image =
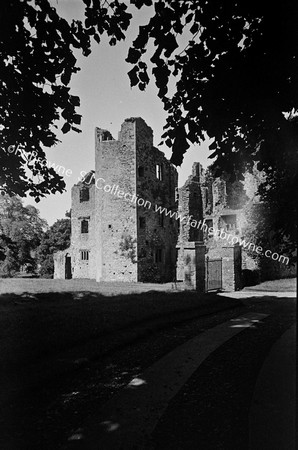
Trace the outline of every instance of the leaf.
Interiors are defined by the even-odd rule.
[[[131,4],[133,4],[139,9],[141,9],[144,5],[149,6],[153,5],[152,4],[152,0],[131,0]]]
[[[132,87],[138,84],[139,80],[138,75],[138,68],[136,65],[132,70],[128,72],[128,77],[129,75],[130,81],[131,87]]]
[[[149,79],[147,72],[145,71],[141,72],[140,70],[139,75],[139,79],[146,85],[148,84],[150,80]]]
[[[69,84],[71,77],[71,71],[67,70],[65,70],[61,76],[61,80],[63,84],[67,86]]]
[[[196,34],[198,32],[199,28],[199,24],[195,22],[190,29],[190,31],[192,34]]]
[[[164,54],[166,58],[170,57],[173,52],[178,46],[178,44],[175,37],[172,33],[169,33],[163,37],[163,41],[162,39],[164,49],[166,50]]]
[[[128,49],[129,50],[127,58],[124,60],[129,63],[134,64],[138,61],[141,56],[141,52],[138,50],[132,47]]]
[[[61,129],[61,131],[65,134],[70,131],[71,127],[69,123],[67,122],[66,122]]]
[[[70,101],[73,106],[80,106],[80,98],[77,96],[72,96],[71,94],[70,99]]]
[[[217,148],[217,142],[215,139],[214,142],[213,142],[209,145],[209,149],[212,150]]]
[[[94,40],[99,44],[100,42],[100,38],[98,34],[96,32],[93,36]]]
[[[82,116],[78,114],[74,114],[72,118],[72,122],[79,125],[80,123],[81,125],[81,120]]]

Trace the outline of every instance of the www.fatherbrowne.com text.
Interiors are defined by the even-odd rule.
[[[262,246],[257,246],[253,243],[249,242],[237,235],[228,234],[225,229],[217,229],[213,227],[209,227],[205,222],[205,219],[197,221],[192,215],[188,216],[183,215],[177,211],[172,211],[154,203],[154,208],[149,200],[145,200],[137,195],[126,192],[117,185],[105,184],[106,180],[102,178],[95,179],[94,173],[93,175],[88,181],[89,185],[94,180],[96,188],[110,194],[118,197],[147,209],[153,209],[155,213],[162,214],[170,219],[179,220],[181,224],[184,221],[191,226],[206,233],[207,235],[212,236],[216,239],[226,240],[228,243],[233,245],[238,244],[247,250],[255,252],[258,254],[287,265],[289,264],[289,258],[267,249],[265,251]],[[81,176],[80,181],[84,178],[87,172],[81,172]]]

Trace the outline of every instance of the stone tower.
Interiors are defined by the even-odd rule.
[[[123,123],[117,140],[113,139],[111,132],[99,128],[95,129],[95,170],[86,175],[82,180],[72,188],[72,230],[71,245],[66,251],[55,253],[55,278],[94,278],[98,281],[128,281],[165,282],[174,280],[176,263],[176,246],[178,234],[178,225],[175,215],[179,206],[175,200],[178,177],[176,169],[165,157],[163,153],[153,146],[153,134],[142,118],[129,118]],[[157,211],[158,206],[163,212]]]
[[[178,210],[175,201],[175,190],[178,178],[176,169],[165,157],[163,153],[153,147],[153,132],[141,118],[131,118],[125,120],[119,133],[118,140],[114,140],[110,134],[104,130],[96,128],[95,183],[96,253],[97,281],[170,281],[175,271],[175,247],[177,239],[177,222],[156,212],[157,204],[173,211]]]
[[[55,253],[55,278],[94,278],[98,281],[128,281],[165,282],[175,279],[176,261],[176,247],[178,235],[178,227],[176,216],[178,205],[175,199],[175,192],[177,188],[178,176],[176,168],[165,158],[164,154],[153,146],[153,134],[151,128],[147,126],[143,119],[134,117],[125,120],[119,133],[118,140],[114,139],[109,131],[99,128],[95,129],[95,170],[86,175],[82,180],[72,188],[72,228],[71,245],[67,250]]]

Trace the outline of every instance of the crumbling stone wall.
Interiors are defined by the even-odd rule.
[[[65,263],[65,259],[68,252],[64,250],[65,251],[60,251],[56,252],[53,254],[54,264],[54,279],[65,279],[66,274]]]
[[[136,190],[135,121],[125,121],[122,125],[118,140],[111,139],[109,135],[107,140],[103,140],[104,135],[100,129],[96,129],[95,167],[96,191],[95,205],[96,223],[96,264],[97,272],[96,277],[97,281],[111,281],[115,280],[126,281],[137,281],[137,267],[136,260],[133,256],[137,246],[137,216],[135,203],[124,199],[124,194],[133,195]],[[117,186],[122,195],[115,194]],[[127,242],[131,245],[131,249],[127,249]]]
[[[218,210],[220,210],[226,207],[227,203],[227,201],[226,182],[222,179],[220,178],[216,178],[213,183],[212,185],[213,195],[213,211]]]
[[[72,252],[72,272],[73,278],[96,278],[96,268],[95,264],[96,260],[96,254],[95,249],[96,245],[95,236],[95,230],[96,226],[95,217],[95,193],[94,174],[92,171],[85,180],[73,186],[72,191],[71,230],[72,228],[71,239],[71,247],[76,250]],[[88,189],[89,193],[89,200],[81,201],[81,193],[82,189]],[[88,226],[87,225],[88,232],[82,232],[82,221],[87,222]],[[84,254],[84,260],[83,257],[82,252],[88,252]]]
[[[97,280],[148,281],[172,281],[175,270],[175,247],[177,239],[177,226],[175,221],[163,216],[161,220],[159,214],[155,212],[155,203],[175,211],[175,187],[177,187],[177,171],[159,150],[153,147],[153,132],[141,118],[129,118],[123,123],[117,140],[103,140],[103,135],[97,128],[96,135],[96,179],[103,179],[101,186],[105,184],[118,187],[117,195],[106,192],[102,189],[96,189],[96,201],[97,229],[96,233],[97,247]],[[157,176],[157,164],[160,168],[161,180]],[[131,201],[133,195],[135,200]]]
[[[177,223],[175,219],[156,212],[156,205],[165,208],[172,213],[177,212],[177,203],[175,197],[178,176],[175,168],[153,144],[153,132],[141,118],[125,119],[118,136],[118,140],[114,139],[109,131],[98,128],[95,131],[95,172],[91,172],[79,183],[72,188],[72,232],[70,248],[55,255],[55,277],[65,278],[65,258],[70,256],[72,264],[72,277],[77,278],[94,278],[98,281],[172,281],[174,278],[176,263]],[[88,200],[84,201],[80,200],[80,193],[83,188],[88,189]]]
[[[96,253],[95,230],[96,226],[95,219],[95,190],[94,171],[92,171],[83,178],[84,179],[72,187],[71,196],[71,244],[69,248],[63,251],[54,253],[54,278],[60,278],[65,279],[67,275],[65,266],[67,257],[70,257],[71,271],[71,278],[87,278],[96,279]],[[85,189],[85,197],[80,193]],[[82,226],[83,220],[86,223]]]
[[[178,235],[178,224],[176,218],[171,218],[164,213],[155,212],[157,207],[165,208],[173,213],[177,212],[178,206],[175,196],[175,192],[178,182],[178,176],[176,168],[165,158],[164,154],[153,146],[153,138],[152,131],[141,119],[136,122],[137,130],[136,156],[137,172],[137,194],[139,198],[145,200],[145,204],[137,206],[138,261],[138,281],[171,281],[175,279],[176,257],[176,246]]]
[[[202,193],[201,186],[203,170],[200,163],[194,163],[192,169],[192,173],[188,178],[183,187],[180,188],[178,192],[179,198],[179,211],[182,216],[189,218],[189,220],[182,220],[180,223],[179,241],[184,242],[192,242],[202,240],[202,233],[200,225],[195,227],[195,220],[198,224],[200,220],[203,220],[203,212]]]
[[[190,255],[186,250],[186,243],[202,241],[203,237],[203,231],[201,227],[203,219],[203,203],[202,194],[203,170],[200,163],[194,163],[192,169],[192,173],[188,178],[184,185],[178,190],[179,200],[179,213],[181,217],[180,228],[177,250],[177,264],[176,277],[178,281],[185,280],[185,267],[188,267]]]

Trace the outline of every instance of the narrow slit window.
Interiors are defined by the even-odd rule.
[[[155,263],[162,263],[163,252],[161,248],[159,248],[155,250]]]
[[[144,167],[143,166],[139,166],[138,169],[138,173],[139,177],[144,177]]]
[[[146,222],[145,217],[139,217],[139,227],[143,229],[145,228],[146,224]]]
[[[158,180],[162,180],[163,178],[162,169],[162,165],[160,164],[156,164],[156,177]]]
[[[164,227],[164,216],[163,214],[159,214],[158,219],[158,223],[160,227]]]

